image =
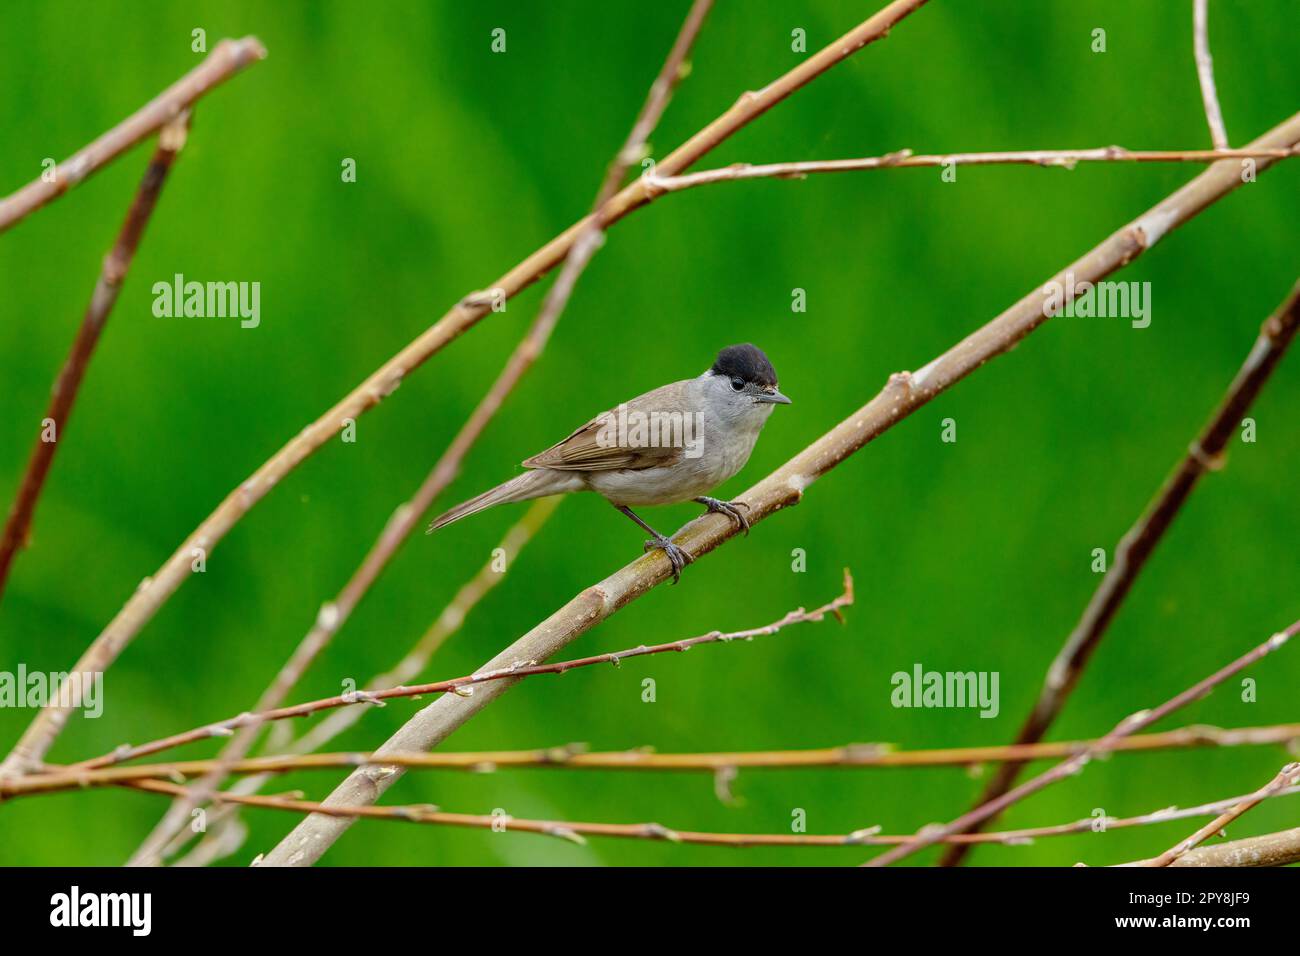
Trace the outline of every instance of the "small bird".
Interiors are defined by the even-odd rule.
[[[698,377],[668,384],[619,405],[586,423],[562,441],[521,463],[528,471],[447,511],[430,524],[427,534],[470,515],[499,504],[582,491],[596,491],[653,537],[645,542],[645,550],[662,549],[671,562],[675,584],[690,556],[642,520],[629,506],[669,504],[692,500],[705,505],[709,513],[723,513],[748,534],[747,503],[717,500],[704,494],[743,469],[774,406],[792,402],[777,389],[777,376],[767,356],[751,343],[724,347],[710,368]]]

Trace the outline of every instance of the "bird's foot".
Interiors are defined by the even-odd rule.
[[[646,540],[644,550],[648,552],[655,550],[662,550],[669,559],[672,566],[674,584],[679,582],[682,569],[692,560],[686,551],[675,544],[667,538],[662,536],[657,537]]]
[[[742,501],[728,502],[705,496],[695,498],[697,502],[705,505],[708,513],[718,513],[725,514],[735,522],[738,529],[748,535],[750,528],[750,523],[747,517],[741,513],[740,509],[750,510],[750,506]]]

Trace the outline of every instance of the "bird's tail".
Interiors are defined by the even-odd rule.
[[[551,470],[540,469],[528,471],[464,502],[434,519],[426,530],[428,534],[463,518],[502,503],[528,500],[553,494],[577,490],[582,487],[582,481],[575,475]]]

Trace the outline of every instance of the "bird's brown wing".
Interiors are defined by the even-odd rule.
[[[558,443],[521,463],[526,468],[547,468],[572,471],[600,471],[630,469],[634,470],[674,464],[683,457],[683,447],[619,444],[618,410],[611,410],[592,420]],[[645,394],[623,406],[624,412],[637,410],[650,411],[671,396],[661,395],[681,382]]]

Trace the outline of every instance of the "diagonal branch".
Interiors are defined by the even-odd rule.
[[[73,667],[76,672],[101,671],[109,666],[189,576],[191,548],[201,547],[210,552],[247,512],[300,463],[331,440],[345,419],[357,419],[394,391],[405,377],[488,314],[491,297],[469,295],[320,417],[298,433],[221,502],[185,540],[160,569],[142,583]],[[757,92],[745,92],[735,104],[656,165],[667,176],[683,171],[746,125],[863,47],[886,36],[890,29],[928,0],[892,0],[886,7]],[[570,227],[498,279],[492,288],[504,298],[513,296],[562,263],[593,217],[589,216]],[[0,775],[39,765],[65,726],[71,711],[54,702],[40,712],[0,767]],[[620,191],[602,207],[601,224],[609,225],[653,200],[648,187],[640,178]]]
[[[1119,722],[1109,733],[1087,749],[1002,795],[968,812],[950,823],[926,828],[914,835],[912,840],[867,862],[864,866],[881,867],[897,862],[951,835],[966,832],[976,825],[997,815],[1016,802],[1070,776],[1080,773],[1092,760],[1110,753],[1113,743],[1152,725],[1172,713],[1204,697],[1219,685],[1283,646],[1300,630],[1300,619],[1208,677],[1200,681],[1156,708],[1137,712]]]
[[[0,596],[4,590],[8,574],[18,551],[26,545],[35,508],[87,368],[132,263],[139,244],[175,158],[184,144],[189,124],[189,111],[185,110],[171,123],[162,129],[158,146],[149,163],[113,247],[105,258],[89,304],[67,358],[54,384],[42,428],[51,427],[55,431],[48,441],[43,434],[36,442],[0,539]]]
[[[222,40],[200,64],[135,113],[56,166],[51,179],[40,178],[0,201],[0,233],[6,230],[28,215],[76,186],[140,141],[174,121],[199,98],[245,68],[265,58],[266,50],[256,37],[249,36],[239,40]]]
[[[1300,329],[1300,281],[1287,298],[1263,324],[1257,339],[1216,410],[1152,502],[1116,546],[1113,561],[1075,627],[1049,669],[1037,701],[1018,734],[1015,743],[1028,745],[1042,739],[1065,705],[1110,624],[1149,559],[1205,472],[1221,467],[1225,446]],[[1009,790],[1024,763],[1010,761],[999,768],[975,805],[985,804]],[[941,865],[957,865],[968,851],[956,846],[945,853]]]
[[[809,485],[868,443],[987,362],[1009,350],[1049,318],[1046,300],[1040,286],[917,372],[894,374],[879,395],[742,495],[751,525],[799,502]],[[1096,282],[1132,261],[1167,234],[1243,184],[1235,161],[1216,164],[1101,243],[1052,279],[1058,288],[1078,289],[1078,279]],[[659,552],[641,558],[581,593],[486,664],[485,671],[508,667],[518,660],[545,660],[670,576],[668,559]],[[514,683],[500,680],[467,699],[449,696],[434,702],[412,718],[379,749],[379,753],[431,750]],[[349,822],[319,815],[306,818],[265,858],[269,865],[311,865],[344,832]],[[731,521],[709,514],[689,523],[674,540],[696,559],[724,543],[736,533]],[[380,776],[361,769],[344,780],[325,802],[351,805],[375,803],[401,774]],[[1251,144],[1255,148],[1291,148],[1300,143],[1300,117],[1298,113]],[[1261,160],[1258,168],[1267,170],[1270,161]]]

